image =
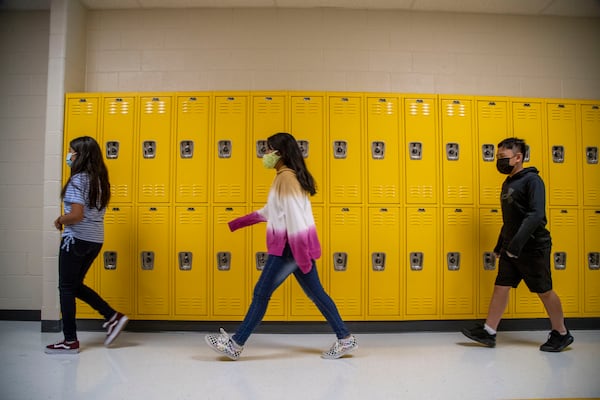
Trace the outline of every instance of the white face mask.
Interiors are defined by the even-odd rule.
[[[72,157],[74,153],[70,152],[66,154],[66,163],[68,167],[71,167],[73,162],[72,159]]]

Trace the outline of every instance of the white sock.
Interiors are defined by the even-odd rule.
[[[492,329],[489,325],[485,324],[484,325],[484,330],[491,335],[495,335],[497,333],[496,330]]]

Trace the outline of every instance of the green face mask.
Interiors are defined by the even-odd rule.
[[[274,168],[278,162],[281,158],[281,156],[277,154],[274,151],[270,153],[264,154],[262,159],[263,165],[266,169]]]

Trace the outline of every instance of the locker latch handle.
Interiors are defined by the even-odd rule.
[[[487,271],[492,271],[496,269],[496,257],[495,253],[491,252],[484,252],[483,255],[483,269]]]
[[[194,142],[191,140],[182,140],[180,143],[180,157],[183,159],[188,159],[193,157],[194,149]]]
[[[385,155],[385,142],[381,141],[373,141],[371,145],[371,149],[372,157],[375,160],[379,160],[384,159]]]
[[[179,252],[178,256],[179,260],[179,269],[182,271],[190,271],[192,268],[192,252],[186,251],[181,251],[183,252]]]
[[[594,146],[589,146],[591,147],[586,147],[586,159],[588,164],[598,164],[598,147]]]
[[[552,159],[554,163],[563,163],[564,161],[565,155],[564,146],[560,145],[555,145],[557,146],[552,146]]]
[[[154,268],[155,255],[153,251],[142,251],[141,254],[141,266],[142,270],[153,270]]]
[[[452,161],[460,160],[459,159],[459,152],[460,148],[458,143],[448,143],[447,142],[446,147],[447,160]]]
[[[232,142],[229,140],[220,140],[218,143],[218,157],[221,158],[231,158],[232,154]]]
[[[423,269],[424,253],[422,252],[411,252],[409,256],[410,265],[410,269],[413,271],[422,271]]]
[[[346,159],[347,157],[348,145],[346,141],[334,141],[333,146],[334,158],[337,159]]]
[[[109,159],[117,159],[119,154],[119,142],[117,141],[107,141],[106,144],[106,158]]]
[[[143,157],[146,159],[154,159],[156,156],[156,148],[157,146],[155,141],[144,141],[143,144]]]
[[[565,270],[566,268],[567,256],[566,252],[555,252],[554,255],[554,265],[556,270]]]
[[[527,143],[526,145],[525,153],[524,155],[523,162],[529,162],[530,160],[530,147]]]
[[[409,156],[411,160],[420,160],[422,159],[422,155],[423,149],[422,143],[418,142],[410,142],[409,145]]]
[[[495,148],[494,144],[483,144],[482,147],[482,158],[484,162],[489,162],[494,161],[495,155]]]
[[[218,252],[217,255],[217,269],[220,271],[229,271],[231,268],[231,253],[229,252]]]
[[[590,270],[600,270],[600,252],[592,252],[588,253],[588,266]]]
[[[347,265],[348,257],[347,253],[343,252],[334,252],[333,255],[333,261],[334,271],[346,271],[347,269]]]
[[[104,268],[107,270],[116,270],[117,266],[117,252],[113,251],[105,251],[103,255],[104,261]]]
[[[308,158],[309,154],[309,141],[307,140],[297,140],[298,145],[301,153],[304,159]]]
[[[257,140],[256,143],[256,152],[257,158],[262,158],[266,153],[268,148],[267,141],[265,140]]]
[[[447,255],[447,266],[449,271],[456,271],[460,270],[460,259],[461,257],[460,252],[448,252]]]
[[[268,256],[268,253],[264,252],[256,252],[255,256],[256,264],[256,268],[258,271],[262,271],[265,267]]]
[[[373,271],[378,272],[385,271],[386,253],[382,252],[375,252],[373,253],[372,254],[372,267]]]

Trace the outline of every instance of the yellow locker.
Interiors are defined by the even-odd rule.
[[[585,209],[583,213],[585,223],[583,224],[584,230],[584,255],[585,259],[584,264],[583,283],[584,281],[583,311],[585,316],[591,316],[600,317],[600,210],[596,209]]]
[[[249,157],[252,161],[252,198],[255,203],[264,203],[267,201],[268,193],[274,178],[274,171],[265,168],[262,163],[262,158],[267,149],[267,138],[276,133],[286,131],[286,96],[282,94],[260,94],[252,96],[252,133],[253,141],[250,147]]]
[[[245,315],[248,296],[247,291],[248,281],[246,272],[247,258],[246,246],[247,228],[231,232],[228,226],[228,222],[246,214],[246,208],[242,206],[215,206],[213,210],[213,252],[208,264],[211,270],[212,284],[212,318],[238,320]]]
[[[363,293],[363,284],[362,229],[362,209],[356,206],[351,207],[330,207],[329,244],[331,266],[330,273],[330,294],[337,306],[342,317],[348,319],[360,319],[363,315],[362,305]]]
[[[600,168],[599,159],[600,137],[600,106],[597,104],[581,104],[582,147],[583,151],[582,167],[583,171],[583,206],[600,206]]]
[[[441,115],[441,135],[442,141],[441,150],[443,190],[443,203],[448,204],[474,204],[475,173],[473,152],[473,100],[467,97],[463,98],[452,97],[440,99]]]
[[[578,205],[578,166],[577,135],[576,108],[574,104],[548,102],[547,107],[547,121],[549,153],[548,183],[549,201],[549,206]]]
[[[578,224],[580,219],[578,209],[550,209],[549,227],[552,237],[551,271],[554,289],[561,299],[563,310],[566,316],[578,316],[581,310],[579,298],[581,291],[579,286],[580,278],[579,228]]]
[[[400,237],[402,219],[399,207],[369,207],[368,242],[369,250],[365,262],[368,268],[367,319],[397,319],[401,314],[402,307],[400,298],[401,288],[401,275],[402,267],[399,248],[402,241]]]
[[[137,315],[159,319],[167,318],[170,312],[169,304],[171,299],[170,284],[170,223],[169,206],[138,206],[138,238],[136,252],[137,290]]]
[[[289,320],[324,320],[323,316],[310,298],[309,299],[303,290],[293,277],[290,285],[290,305]],[[323,207],[317,206],[313,206],[313,214],[317,231],[321,246],[322,256],[319,260],[315,260],[316,266],[320,281],[328,293],[327,275],[325,273],[326,258],[327,252],[324,231],[324,227],[326,220]]]
[[[213,194],[213,201],[219,203],[233,203],[246,201],[247,165],[246,160],[249,153],[247,149],[246,138],[248,126],[247,95],[216,95],[214,99],[215,106],[214,133],[214,151]]]
[[[442,313],[442,318],[471,318],[475,316],[475,272],[474,243],[476,243],[476,227],[474,209],[465,207],[459,208],[449,207],[444,209],[444,220],[442,264],[443,268],[442,279],[443,284]]]
[[[500,200],[500,195],[502,183],[505,177],[496,170],[496,158],[497,144],[508,136],[509,128],[509,122],[507,102],[493,99],[485,99],[479,98],[477,101],[477,130],[478,144],[476,152],[476,157],[478,161],[479,185],[479,205],[498,205]]]
[[[130,315],[134,312],[132,293],[133,293],[133,260],[132,256],[133,246],[133,241],[135,237],[133,214],[132,206],[125,204],[113,204],[107,208],[105,216],[105,238],[103,247],[98,258],[99,262],[99,294],[117,311]]]
[[[405,164],[406,202],[414,204],[434,204],[438,202],[438,161],[437,114],[436,97],[418,97],[404,98],[404,112],[405,148],[407,152]]]
[[[546,182],[546,167],[544,157],[545,151],[544,134],[545,134],[543,118],[544,107],[540,100],[532,99],[514,99],[511,101],[512,109],[512,126],[513,136],[526,140],[527,148],[526,153],[524,156],[524,167],[534,166],[540,171],[540,175]]]
[[[368,160],[367,164],[368,172],[368,202],[373,203],[399,203],[401,195],[400,173],[401,169],[400,149],[399,112],[399,98],[394,96],[367,97],[367,113],[366,117],[367,133],[367,148]]]
[[[139,123],[138,158],[138,202],[162,203],[170,201],[170,178],[171,142],[172,108],[172,96],[141,96],[140,101],[140,119]]]
[[[98,122],[100,110],[100,103],[98,97],[83,93],[79,94],[74,93],[67,95],[65,109],[64,147],[63,158],[68,152],[70,141],[81,136],[89,136],[98,139]],[[63,165],[63,182],[66,182],[70,174],[70,169]]]
[[[175,201],[180,203],[187,202],[197,202],[204,203],[208,201],[208,156],[210,103],[211,97],[205,94],[189,94],[177,96],[177,115],[175,153],[176,190]]]
[[[133,201],[134,179],[134,141],[136,129],[135,123],[137,98],[131,95],[118,96],[107,96],[103,98],[102,129],[102,140],[98,143],[103,147],[105,161],[108,169],[111,187],[111,203],[129,203]]]
[[[438,211],[435,207],[419,208],[413,206],[406,209],[406,253],[407,261],[405,283],[405,308],[405,319],[439,319],[438,292],[438,271],[439,267],[438,256]]]
[[[86,303],[76,298],[76,317],[79,319],[95,319],[101,317],[99,313]],[[99,286],[98,271],[100,262],[97,258],[93,263],[85,277],[84,284],[89,287],[98,292],[99,290]]]
[[[363,174],[362,167],[362,99],[359,95],[329,96],[329,144],[328,148],[329,154],[329,175],[330,203],[360,203],[362,199],[362,178]]]
[[[183,206],[175,208],[175,251],[172,255],[172,261],[174,265],[174,315],[179,318],[194,319],[208,316],[208,269],[207,265],[208,257],[208,209],[204,206]]]
[[[298,142],[306,162],[307,167],[315,180],[317,187],[317,193],[310,199],[314,203],[322,203],[324,199],[323,191],[326,186],[324,171],[325,169],[324,165],[325,159],[324,149],[329,148],[325,144],[325,119],[324,100],[323,96],[308,94],[305,95],[295,94],[290,96],[290,118],[291,134],[295,137]]]
[[[264,267],[268,257],[266,245],[266,223],[261,223],[251,226],[252,243],[248,257],[251,272],[250,277],[250,285],[249,289],[251,293]],[[286,301],[289,284],[286,279],[277,290],[272,294],[264,320],[278,320],[280,321],[285,319],[287,306]],[[257,209],[263,206],[262,205],[253,207]],[[294,279],[291,275],[289,279]]]

